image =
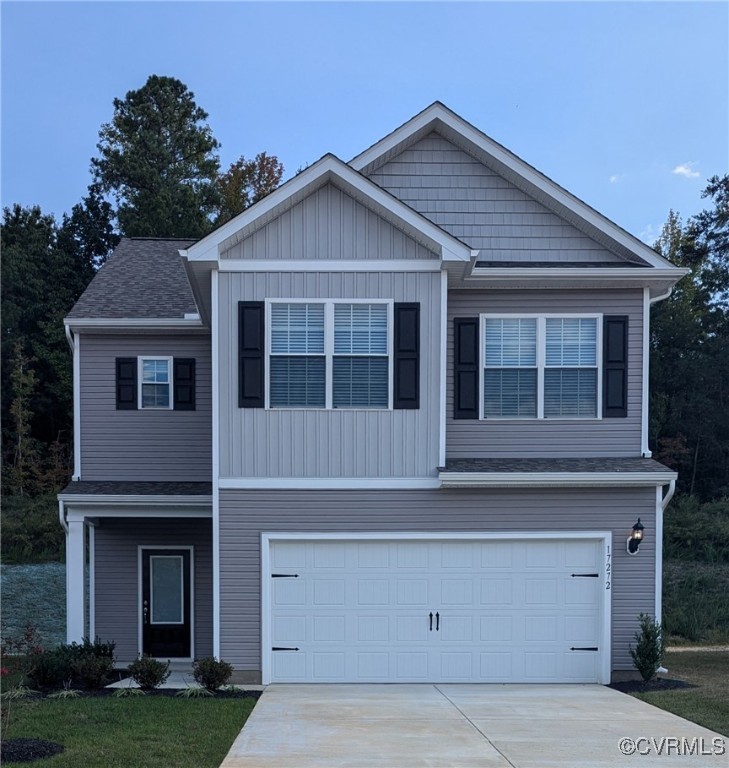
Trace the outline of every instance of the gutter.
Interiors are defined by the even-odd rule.
[[[438,477],[444,487],[540,487],[637,487],[654,485],[660,487],[669,484],[675,485],[676,474],[663,472],[586,472],[582,473],[572,472],[458,472],[440,471]]]

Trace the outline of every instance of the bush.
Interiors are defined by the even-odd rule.
[[[205,689],[209,691],[214,692],[227,683],[233,672],[233,667],[227,662],[210,657],[207,657],[193,662],[193,675],[195,680]]]
[[[664,559],[669,560],[696,561],[708,563],[729,563],[729,498],[701,504],[696,497],[682,496],[673,500],[666,510],[664,522]]]
[[[82,656],[72,662],[71,667],[73,674],[73,680],[77,681],[84,688],[96,690],[104,687],[107,683],[113,671],[114,665],[113,659],[108,656]]]
[[[33,497],[23,496],[3,496],[3,507],[2,561],[7,564],[20,563],[63,562],[65,558],[65,537],[58,519],[58,502],[55,495]]]
[[[642,613],[639,616],[640,629],[635,633],[636,647],[630,646],[630,653],[634,666],[646,683],[653,679],[662,665],[664,653],[664,648],[661,625],[650,616]]]
[[[113,641],[103,642],[97,638],[94,642],[86,638],[80,643],[62,644],[35,657],[28,674],[38,687],[55,688],[75,680],[84,687],[95,688],[103,687],[113,668],[115,659],[114,655],[115,645]]]
[[[169,668],[171,663],[159,661],[149,656],[143,656],[131,664],[128,668],[129,674],[142,690],[152,690],[160,686],[166,681],[170,674]]]

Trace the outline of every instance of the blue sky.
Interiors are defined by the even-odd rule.
[[[128,2],[124,3],[2,2],[2,204],[37,204],[57,217],[81,199],[89,182],[89,159],[95,154],[99,127],[113,116],[112,100],[142,86],[150,73],[179,77],[194,93],[220,143],[222,166],[263,151],[279,156],[288,175],[330,151],[346,161],[437,99],[635,235],[652,242],[672,207],[685,217],[705,207],[699,196],[709,176],[729,171],[729,4],[722,2],[544,2],[262,3]]]

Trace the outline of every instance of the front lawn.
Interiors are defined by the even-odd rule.
[[[111,697],[84,697],[77,699],[55,700],[42,699],[12,702],[11,725],[6,738],[38,738],[63,744],[66,752],[42,762],[50,768],[127,768],[132,765],[138,768],[218,768],[256,702],[249,698],[214,698],[186,699],[155,695],[119,699]]]
[[[729,651],[672,651],[668,650],[663,663],[668,670],[668,677],[683,680],[698,687],[693,688],[637,693],[633,694],[638,698],[729,737],[729,699],[727,695],[727,682],[729,678]]]

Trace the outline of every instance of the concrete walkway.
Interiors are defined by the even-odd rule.
[[[220,768],[608,768],[643,768],[648,765],[674,767],[727,768],[727,753],[681,755],[662,738],[697,739],[695,750],[713,751],[716,745],[729,747],[729,741],[706,729],[629,696],[598,685],[274,685],[267,687]],[[623,755],[618,744],[625,738],[638,740],[637,749],[645,754]]]

